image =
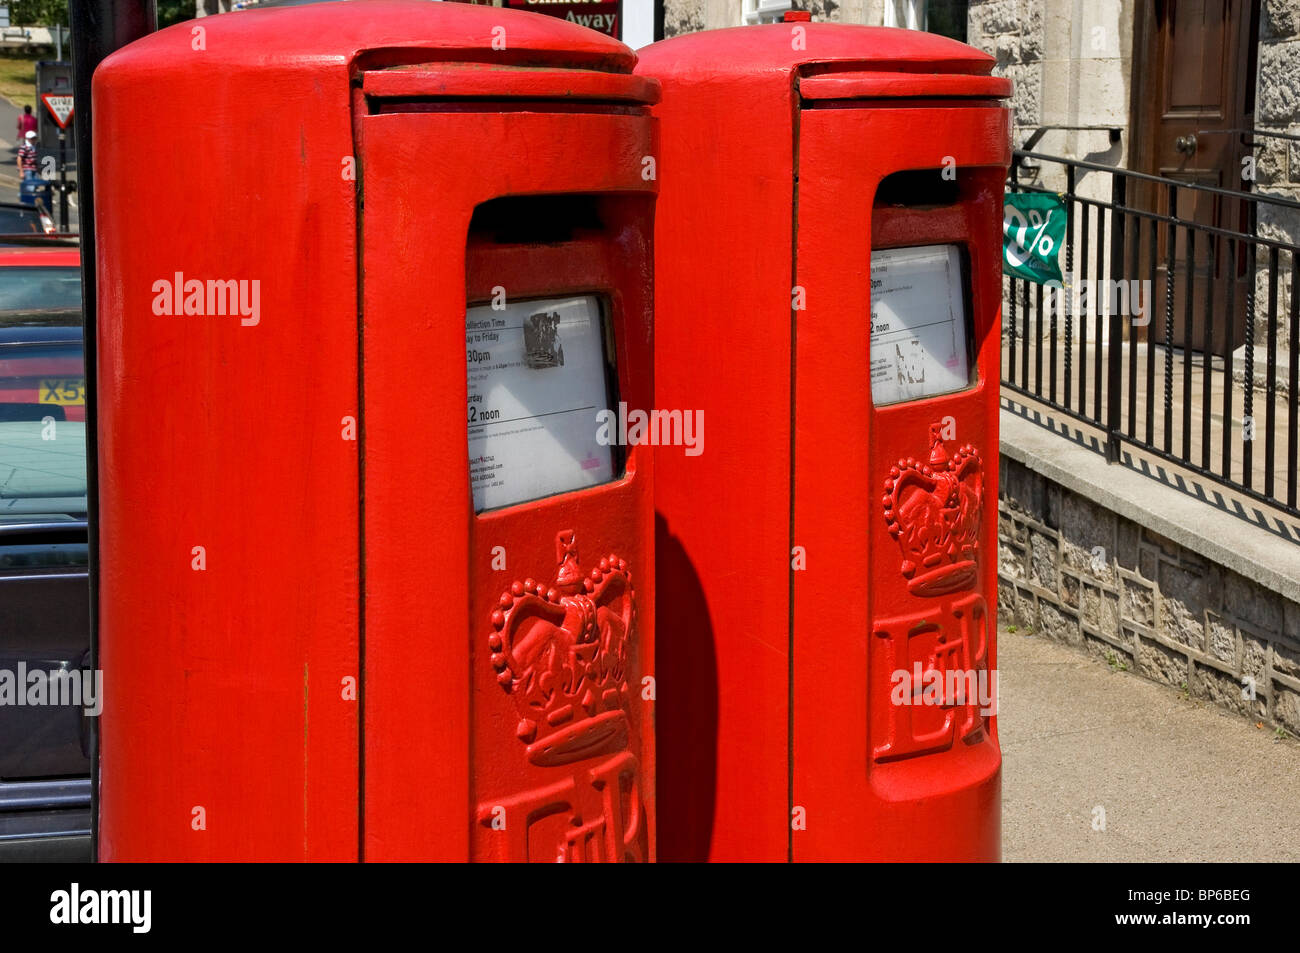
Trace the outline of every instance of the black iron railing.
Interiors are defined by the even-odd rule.
[[[1297,515],[1298,396],[1300,392],[1300,245],[1261,234],[1261,219],[1279,235],[1300,233],[1300,201],[1142,174],[1099,164],[1016,150],[1008,190],[1061,193],[1068,215],[1060,288],[1008,276],[1005,280],[1002,381],[1005,388],[1104,431],[1107,460],[1118,462],[1123,445],[1171,461],[1184,469]],[[1020,182],[1021,159],[1031,159],[1039,172],[1037,183]]]

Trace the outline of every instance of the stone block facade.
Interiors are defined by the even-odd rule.
[[[1026,127],[1031,130],[1041,123],[1044,45],[1046,41],[1044,29],[1044,0],[973,0],[968,7],[968,43],[996,57],[995,73],[1012,79],[1014,124],[1018,130]],[[1023,141],[1023,135],[1018,135],[1016,141]]]
[[[1300,0],[1264,0],[1261,11],[1256,108],[1256,129],[1300,136]],[[1255,154],[1257,165],[1257,184],[1271,192],[1300,199],[1300,142],[1261,137]],[[1293,222],[1276,224],[1276,231],[1290,241],[1297,241]]]
[[[1000,463],[999,536],[999,623],[1032,632],[1092,653],[1100,663],[1133,672],[1300,737],[1300,605],[1085,498],[1004,456]]]
[[[1255,128],[1263,132],[1300,135],[1300,0],[1266,0],[1262,3],[1258,60]],[[1300,201],[1300,142],[1260,135],[1255,138],[1255,186],[1258,191]],[[1300,244],[1300,211],[1261,204],[1259,208],[1257,230],[1262,237]],[[1283,341],[1289,338],[1290,285],[1289,270],[1297,265],[1284,253],[1281,264],[1284,269],[1278,292],[1279,332]],[[1267,302],[1266,270],[1261,264],[1257,276],[1257,301]],[[1257,336],[1267,335],[1266,318],[1257,319]]]
[[[683,34],[697,32],[705,29],[705,5],[703,0],[664,0],[664,38],[669,38]]]

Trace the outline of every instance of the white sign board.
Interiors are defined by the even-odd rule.
[[[962,390],[970,384],[966,306],[959,248],[955,245],[929,245],[873,251],[871,259],[871,353],[870,368],[873,404],[879,406]]]
[[[467,309],[466,338],[468,397],[468,441],[473,502],[477,512],[607,482],[614,478],[612,447],[598,443],[597,413],[610,407],[607,363],[605,359],[600,302],[591,296],[509,302],[502,311],[485,304]]]

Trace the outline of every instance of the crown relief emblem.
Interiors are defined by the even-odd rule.
[[[927,463],[907,457],[891,468],[884,486],[884,515],[890,534],[897,540],[903,556],[901,572],[908,581],[908,591],[919,596],[937,596],[973,587],[977,576],[976,558],[983,498],[983,475],[979,453],[968,443],[949,457],[942,436],[943,424],[930,425],[930,455]]]
[[[540,766],[562,765],[622,749],[628,744],[629,724],[625,711],[628,689],[626,680],[634,596],[631,576],[626,561],[611,553],[587,574],[581,568],[575,532],[569,529],[556,535],[558,569],[550,586],[531,579],[514,582],[491,617],[493,630],[488,639],[491,666],[496,670],[498,683],[513,699],[520,717],[515,734],[526,744],[528,761]]]

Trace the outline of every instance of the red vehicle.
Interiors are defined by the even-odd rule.
[[[85,671],[89,646],[89,616],[85,434],[85,394],[79,256],[77,248],[0,248],[0,608],[0,670],[14,672]],[[0,705],[0,860],[82,860],[90,858],[90,720],[80,706],[52,705]]]
[[[50,329],[70,324],[64,318],[70,314],[76,315],[75,325],[80,325],[80,279],[79,252],[73,249],[55,248],[0,249],[0,326],[7,346],[0,354],[0,419],[18,419],[14,414],[28,414],[30,410],[40,410],[38,417],[51,416],[56,420],[85,421],[84,363],[79,347],[55,346],[49,335],[59,333]]]

